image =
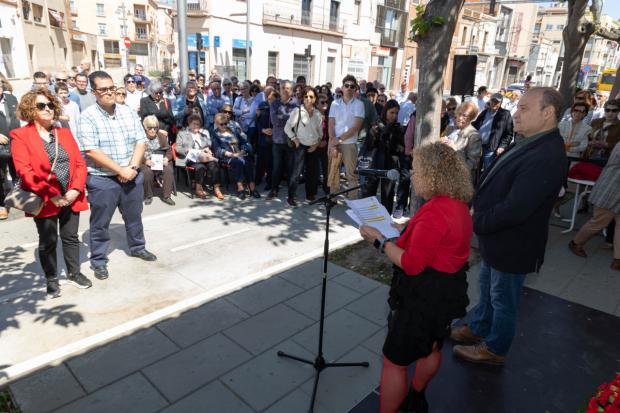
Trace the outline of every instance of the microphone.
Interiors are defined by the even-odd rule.
[[[373,177],[387,179],[393,181],[397,181],[400,175],[397,169],[393,169],[389,170],[371,169],[359,169],[355,171],[361,176]]]

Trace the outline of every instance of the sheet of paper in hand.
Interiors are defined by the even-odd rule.
[[[151,164],[151,169],[155,171],[162,171],[163,169],[163,163],[164,155],[162,154],[152,154],[151,156],[152,166]]]
[[[350,209],[345,212],[359,225],[367,225],[377,229],[387,238],[400,237],[400,232],[392,226],[393,222],[389,213],[385,207],[377,200],[376,196],[374,196],[356,200],[345,200]]]

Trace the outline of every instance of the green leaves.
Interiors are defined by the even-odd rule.
[[[419,4],[416,8],[416,17],[411,20],[410,39],[414,40],[417,38],[425,37],[433,26],[439,26],[444,25],[445,21],[444,17],[440,16],[435,16],[431,17],[425,15],[425,6]]]

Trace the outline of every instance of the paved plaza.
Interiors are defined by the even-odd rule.
[[[35,254],[36,235],[31,221],[17,218],[2,224],[1,292],[3,299],[0,322],[2,346],[0,380],[9,387],[23,412],[302,412],[306,411],[312,388],[314,370],[309,366],[276,356],[278,349],[312,359],[317,350],[321,274],[322,212],[307,206],[291,211],[281,201],[196,201],[179,194],[177,208],[170,208],[156,201],[145,212],[147,247],[160,257],[154,265],[127,257],[122,227],[115,218],[114,247],[110,264],[111,276],[106,282],[93,279],[94,287],[83,292],[67,286],[58,300],[45,300]],[[381,348],[385,332],[387,286],[330,263],[324,349],[327,361],[370,361],[370,367],[327,369],[321,376],[315,412],[374,412],[381,365]],[[571,255],[566,247],[571,235],[562,235],[559,227],[551,226],[546,262],[541,274],[528,277],[527,286],[540,293],[533,295],[541,311],[565,315],[560,329],[564,335],[571,330],[570,303],[579,303],[592,312],[588,317],[620,317],[620,276],[608,268],[612,253],[600,237],[588,245],[589,258],[585,260]],[[344,219],[344,207],[334,209],[333,246],[338,247],[358,240],[357,231]],[[504,375],[531,372],[540,383],[546,378],[545,369],[523,364],[534,360],[515,356],[505,366]],[[471,308],[477,301],[477,266],[469,272]],[[446,351],[446,362],[438,377],[451,378],[452,356]],[[555,347],[542,345],[532,350],[542,358]],[[606,347],[605,335],[581,338]],[[520,330],[518,342],[527,342],[532,329]],[[87,230],[88,214],[82,214],[82,227]],[[606,368],[620,370],[612,361]],[[86,263],[83,272],[92,275]]]

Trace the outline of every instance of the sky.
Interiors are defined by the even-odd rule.
[[[609,15],[616,20],[620,20],[620,0],[605,0],[604,3],[603,7],[603,11],[604,13]]]

